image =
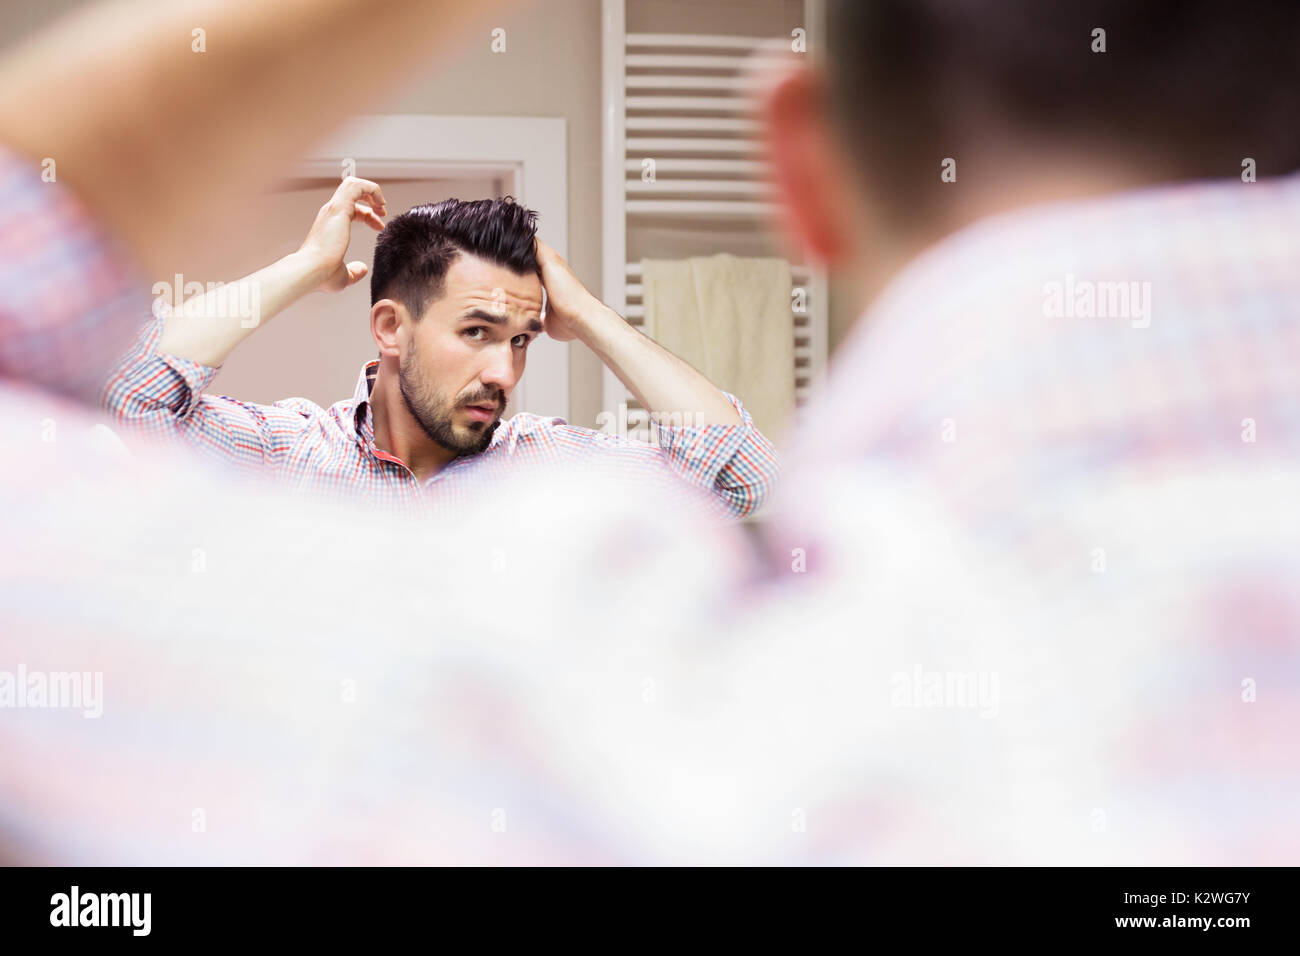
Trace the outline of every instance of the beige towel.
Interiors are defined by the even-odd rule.
[[[647,332],[660,344],[695,367],[715,385],[740,399],[761,431],[771,434],[781,429],[794,406],[794,353],[790,266],[786,260],[775,258],[742,258],[726,254],[680,260],[642,260],[643,299]]]

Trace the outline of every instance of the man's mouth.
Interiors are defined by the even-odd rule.
[[[494,420],[497,410],[497,404],[476,404],[465,407],[466,414],[474,420],[488,422]]]

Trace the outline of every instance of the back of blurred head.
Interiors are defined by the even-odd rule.
[[[859,277],[864,302],[915,253],[944,235],[983,216],[1040,201],[1101,193],[1172,180],[1240,176],[1244,159],[1254,159],[1260,177],[1284,174],[1300,167],[1300,4],[1287,0],[1243,4],[1229,0],[1095,0],[1083,3],[1044,3],[1039,0],[828,0],[826,70],[793,74],[777,87],[767,102],[775,163],[792,229],[816,256]],[[940,179],[946,159],[956,180]]]

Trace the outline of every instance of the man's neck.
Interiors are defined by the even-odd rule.
[[[370,396],[370,402],[376,447],[401,460],[421,483],[438,472],[457,457],[455,453],[433,441],[424,431],[411,413],[402,396],[395,375],[386,375],[381,363]]]

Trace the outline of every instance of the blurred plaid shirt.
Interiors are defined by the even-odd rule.
[[[842,611],[867,579],[896,577],[914,563],[929,597],[915,596],[915,618],[889,633],[879,616],[890,600],[858,605],[863,637],[875,645],[875,663],[856,672],[861,684],[888,693],[887,674],[992,672],[1002,675],[1001,740],[1016,756],[991,752],[988,728],[965,727],[971,758],[957,757],[934,777],[972,802],[977,781],[993,809],[982,858],[1053,859],[1032,840],[1076,846],[1078,860],[1283,862],[1300,854],[1300,827],[1284,807],[1300,798],[1300,751],[1293,736],[1300,714],[1300,283],[1300,174],[1270,180],[1189,182],[1027,208],[978,221],[935,244],[897,274],[838,351],[829,381],[791,444],[766,548],[775,579],[789,581],[793,554],[826,591],[806,608],[813,621]],[[889,516],[865,489],[884,484],[922,502],[950,555],[919,554],[927,538]],[[865,826],[840,833],[836,858],[916,859],[894,833]],[[1014,625],[977,630],[961,610],[990,605],[1026,609]],[[989,788],[991,772],[1021,762]],[[918,716],[894,709],[900,729]]]
[[[1300,346],[1299,176],[1248,183],[1235,180],[1178,184],[1078,201],[1051,203],[979,221],[936,244],[902,270],[840,348],[819,409],[853,410],[833,417],[813,409],[790,447],[804,479],[835,465],[868,461],[895,465],[928,485],[965,525],[1001,547],[1045,548],[1044,560],[1058,556],[1026,506],[1119,467],[1190,468],[1210,462],[1245,465],[1271,460],[1293,461],[1300,450],[1300,404],[1296,402]],[[833,536],[834,516],[804,495],[796,526],[804,540],[824,528]]]
[[[484,483],[518,467],[590,461],[593,456],[612,457],[616,475],[646,479],[669,471],[695,486],[713,492],[721,506],[717,511],[743,517],[759,509],[776,480],[777,462],[773,445],[757,430],[747,410],[734,396],[726,395],[742,419],[741,426],[658,426],[653,445],[567,424],[563,419],[520,413],[502,421],[484,453],[458,458],[421,484],[402,461],[376,446],[369,398],[379,363],[373,360],[362,368],[353,397],[325,409],[301,397],[262,406],[204,392],[220,370],[156,350],[165,320],[179,320],[162,315],[147,326],[104,390],[104,409],[133,429],[160,440],[175,440],[248,473],[281,477],[294,489],[325,500],[363,500],[404,513],[446,513],[483,491]]]
[[[122,353],[135,330],[124,316],[145,301],[135,276],[123,266],[122,250],[101,231],[66,185],[45,179],[43,169],[0,148],[0,195],[3,199],[0,235],[0,380],[26,383],[82,401],[95,401],[106,374],[105,356]]]

